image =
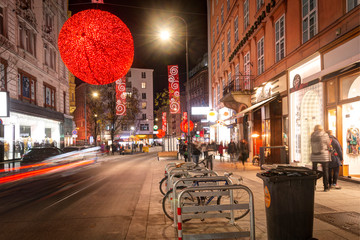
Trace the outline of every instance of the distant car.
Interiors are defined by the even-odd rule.
[[[60,149],[55,147],[36,147],[32,148],[27,152],[23,155],[22,160],[24,162],[39,162],[44,160],[50,157],[52,157],[63,153],[64,152]]]

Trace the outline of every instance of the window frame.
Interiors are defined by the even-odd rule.
[[[217,68],[221,67],[220,66],[220,57],[219,48],[217,51]]]
[[[19,46],[20,48],[36,58],[36,34],[30,27],[29,28],[25,22],[19,22]]]
[[[18,98],[22,101],[27,102],[31,104],[35,104],[36,106],[37,100],[37,82],[36,78],[29,74],[19,69],[18,72]],[[25,96],[24,97],[24,92],[23,85],[24,85],[23,81],[25,77],[28,79],[29,83],[29,97]]]
[[[221,25],[225,24],[224,23],[224,6],[222,3],[221,8]]]
[[[5,14],[6,12],[6,8],[1,6],[0,7],[1,11],[0,12],[0,35],[4,36],[5,38],[6,36],[6,23],[5,25],[6,18]]]
[[[301,4],[302,16],[302,41],[303,45],[305,43],[315,36],[318,32],[318,14],[317,7],[318,9],[318,4],[317,0],[302,0]],[[310,10],[310,2],[312,1],[316,4],[314,8]],[[315,17],[314,24],[311,25],[310,21]],[[311,35],[311,31],[312,25],[314,29],[313,34],[314,35]],[[307,14],[303,13],[306,5],[306,8]],[[304,23],[306,20],[306,24]]]
[[[149,124],[140,124],[140,131],[149,131]]]
[[[56,111],[56,88],[44,82],[43,84],[44,88],[44,107],[47,108],[51,109]],[[48,95],[47,89],[49,89],[50,95],[50,104],[48,104],[46,98],[47,100],[47,93]]]
[[[8,66],[7,61],[1,58],[0,57],[0,67],[1,65],[2,67],[3,65],[3,69],[1,69],[1,66],[0,68],[0,91],[7,91],[7,68]]]
[[[227,53],[229,54],[231,51],[231,33],[230,28],[227,33]]]
[[[141,88],[144,89],[146,89],[146,82],[142,82],[141,84]]]
[[[249,0],[245,0],[243,4],[244,9],[243,7],[244,13],[243,11],[244,17],[244,31],[249,25]]]
[[[141,78],[146,78],[146,72],[141,72]]]
[[[229,14],[230,10],[231,5],[230,0],[227,0],[227,11]]]
[[[264,71],[264,37],[262,37],[257,43],[257,53],[258,69],[258,75],[261,75]]]
[[[259,11],[262,7],[264,4],[264,0],[256,0],[257,11]]]
[[[285,14],[283,14],[275,23],[275,62],[278,62],[284,58],[285,58],[286,54],[285,38],[286,32],[285,23]],[[281,22],[283,22],[283,33],[281,37]],[[281,49],[283,49],[283,55],[281,55]]]
[[[142,99],[146,99],[146,93],[142,93]]]
[[[234,39],[234,44],[236,44],[239,39],[238,23],[238,16],[236,16],[234,20],[234,37],[235,41]]]
[[[251,73],[250,62],[250,51],[248,51],[244,56],[244,85],[244,89],[250,90],[250,77]]]
[[[355,8],[360,4],[360,1],[358,0],[347,0],[346,3],[346,12],[349,12]],[[356,1],[357,3],[357,4],[355,3]],[[349,5],[352,4],[352,6]]]
[[[225,60],[225,48],[224,41],[222,41],[221,44],[221,59],[223,63]]]

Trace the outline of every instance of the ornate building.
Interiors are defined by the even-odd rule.
[[[9,0],[0,2],[0,73],[1,78],[0,85],[1,91],[9,91],[10,99],[10,116],[2,118],[4,130],[4,142],[9,145],[8,150],[5,154],[5,160],[19,158],[24,151],[33,146],[48,144],[52,144],[58,147],[62,147],[67,144],[72,130],[72,118],[69,109],[69,91],[68,72],[60,57],[57,47],[57,37],[60,30],[67,17],[67,6],[65,0],[45,0],[41,1],[27,0]]]

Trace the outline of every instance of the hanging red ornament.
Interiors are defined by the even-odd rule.
[[[165,131],[164,131],[161,129],[159,129],[157,134],[155,135],[159,138],[163,138],[165,135]]]
[[[180,126],[181,130],[186,133],[188,132],[188,122],[187,120],[183,120]],[[191,120],[190,122],[190,132],[193,130],[194,126],[193,122]]]
[[[95,9],[91,9],[82,11],[74,15],[65,22],[59,34],[58,43],[59,50],[62,60],[73,74],[81,80],[94,85],[102,85],[111,83],[123,77],[128,71],[132,65],[134,54],[134,47],[132,35],[126,25],[116,16],[108,12]]]

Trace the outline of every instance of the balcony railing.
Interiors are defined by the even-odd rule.
[[[251,78],[251,76],[234,76],[234,80],[229,83],[228,84],[228,85],[224,87],[223,92],[223,96],[224,96],[232,92],[243,92],[250,93],[253,88],[253,82]]]

